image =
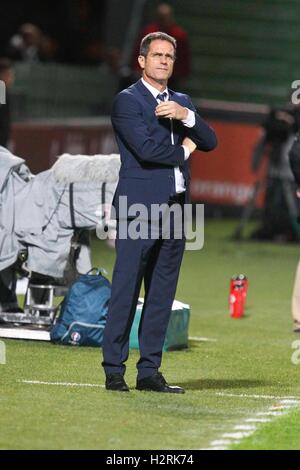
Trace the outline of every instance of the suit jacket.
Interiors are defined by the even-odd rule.
[[[174,146],[171,142],[170,127],[170,120],[165,118],[159,119],[155,116],[155,109],[158,103],[149,90],[139,81],[119,93],[114,100],[111,118],[121,156],[121,166],[118,184],[113,202],[117,217],[124,217],[119,212],[119,196],[127,196],[127,206],[137,203],[144,204],[150,212],[151,204],[160,204],[167,203],[170,196],[174,191],[175,178],[174,173],[174,167],[179,167],[184,176],[186,187],[186,203],[189,199],[189,186],[190,178],[188,164],[184,157],[184,150],[181,145],[184,137],[189,136],[196,144],[198,149],[204,151],[213,150],[217,144],[215,133],[198,114],[188,95],[175,92],[169,89],[169,99],[195,112],[196,122],[194,128],[187,128],[180,120],[173,120]]]

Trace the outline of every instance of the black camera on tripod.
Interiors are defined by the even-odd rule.
[[[300,187],[300,136],[299,131],[296,135],[293,143],[289,153],[289,158],[291,169],[297,185],[299,189]]]
[[[259,170],[264,159],[267,158],[268,166],[264,179],[258,179],[255,185],[252,198],[244,209],[240,223],[235,232],[236,240],[242,238],[242,232],[254,209],[257,196],[261,191],[265,192],[264,206],[259,216],[259,227],[253,231],[250,238],[260,240],[291,241],[300,241],[300,226],[298,222],[298,216],[300,212],[300,205],[299,200],[296,196],[296,186],[289,159],[289,152],[297,134],[300,128],[300,108],[296,106],[287,106],[283,108],[272,108],[263,124],[263,136],[256,145],[253,152],[251,164],[252,171],[255,173]],[[299,183],[300,188],[300,141],[294,149],[298,158],[294,166],[298,167]]]

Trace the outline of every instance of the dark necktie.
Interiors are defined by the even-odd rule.
[[[165,91],[164,93],[158,94],[156,98],[158,100],[162,101],[166,101],[167,95],[167,94]]]
[[[162,102],[166,101],[167,96],[168,96],[167,92],[164,92],[157,95],[156,99],[161,101]],[[170,118],[170,123],[171,129],[170,127],[171,135],[171,140],[173,145],[174,145],[173,128],[172,118],[171,120]],[[176,190],[175,175],[174,175],[172,192],[175,196],[176,194]]]

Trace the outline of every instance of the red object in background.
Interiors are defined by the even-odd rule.
[[[247,277],[241,274],[240,275],[232,277],[230,281],[230,289],[229,300],[230,314],[232,318],[239,318],[244,315],[247,293],[249,283]]]
[[[16,155],[25,159],[26,163],[34,174],[47,170],[54,164],[58,156],[64,153],[89,155],[102,154],[119,153],[111,124],[109,118],[89,119],[70,119],[46,121],[46,120],[15,123],[12,128],[12,136],[10,150]]]
[[[206,153],[198,151],[194,152],[190,160],[191,170],[191,192],[192,200],[222,205],[226,205],[243,206],[248,203],[253,194],[254,186],[258,180],[264,180],[267,168],[267,159],[265,159],[258,172],[254,174],[251,170],[251,163],[253,151],[258,141],[261,137],[261,126],[237,122],[226,122],[215,120],[209,120],[209,123],[215,131],[218,139],[218,146],[214,151]],[[255,207],[263,207],[264,199],[264,191],[260,191],[257,198]]]

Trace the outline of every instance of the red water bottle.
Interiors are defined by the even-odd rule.
[[[241,284],[236,284],[233,289],[230,295],[230,314],[232,318],[241,318],[244,314],[244,309],[245,305],[243,287]]]
[[[241,318],[244,314],[246,299],[248,287],[248,281],[247,277],[243,274],[239,274],[232,277],[230,281],[230,289],[229,302],[231,317],[234,318]]]

